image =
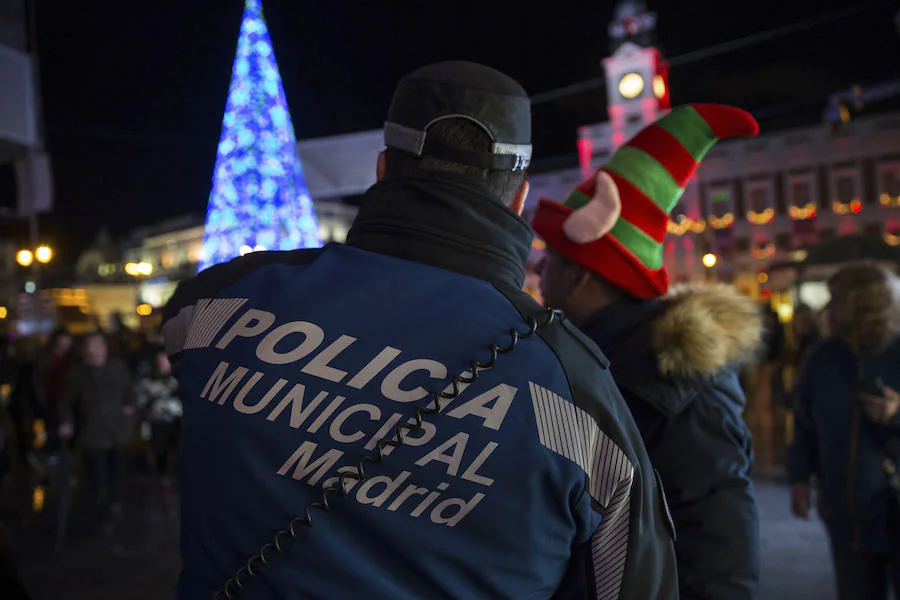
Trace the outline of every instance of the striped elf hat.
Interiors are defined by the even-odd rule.
[[[755,136],[760,128],[751,114],[735,107],[709,104],[693,104],[678,107],[641,131],[625,145],[619,148],[607,164],[599,169],[597,175],[579,185],[567,198],[564,205],[542,198],[533,221],[534,229],[550,247],[637,298],[650,299],[664,295],[668,290],[668,274],[663,265],[663,244],[670,215],[703,157],[718,140],[738,136]]]

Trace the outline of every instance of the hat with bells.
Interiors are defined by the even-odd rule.
[[[740,136],[755,136],[759,130],[758,124],[750,114],[735,107],[710,104],[693,104],[678,107],[642,130],[626,144],[618,149],[607,164],[599,169],[596,176],[584,182],[571,192],[563,204],[542,198],[531,225],[548,246],[638,299],[653,299],[666,294],[669,286],[668,274],[663,264],[663,244],[670,215],[703,157],[719,139]]]

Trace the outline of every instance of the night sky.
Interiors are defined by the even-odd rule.
[[[37,26],[48,146],[53,160],[57,209],[46,221],[45,229],[73,248],[89,241],[101,225],[121,236],[131,228],[181,214],[205,210],[242,10],[242,0],[188,0],[183,2],[38,0]],[[298,138],[339,134],[380,127],[396,80],[416,67],[439,60],[464,59],[483,62],[510,74],[534,94],[602,75],[600,60],[608,54],[607,27],[612,15],[612,2],[573,0],[537,3],[458,0],[454,2],[334,0],[325,1],[263,0],[264,9]],[[803,112],[815,122],[821,112],[827,94],[855,83],[879,82],[899,75],[900,37],[892,20],[898,3],[886,2],[864,13],[762,44],[673,67],[671,78],[673,102],[712,101],[735,103],[764,116]],[[848,7],[849,3],[833,0],[687,0],[680,2],[649,0],[659,16],[658,35],[666,56],[675,57],[726,41]],[[605,90],[597,89],[534,107],[536,159],[574,153],[575,126],[605,120]],[[541,10],[520,10],[529,4],[542,6]]]

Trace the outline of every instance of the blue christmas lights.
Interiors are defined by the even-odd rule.
[[[285,250],[318,247],[322,244],[312,202],[296,149],[295,135],[274,53],[262,12],[260,0],[246,0],[214,171],[212,189],[209,200],[199,271],[253,250]]]

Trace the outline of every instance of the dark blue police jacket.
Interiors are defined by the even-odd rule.
[[[508,346],[511,328],[525,333],[531,315],[543,322],[547,313],[521,290],[533,233],[525,222],[483,190],[450,178],[391,180],[375,185],[367,194],[346,244],[316,250],[254,253],[210,269],[181,284],[164,312],[164,332],[184,403],[182,455],[182,572],[177,597],[205,600],[329,486],[337,486],[336,473],[352,468],[400,423],[413,422],[416,408],[430,405],[429,391],[447,389],[450,377],[470,371],[473,360],[490,361],[490,345]],[[329,496],[330,511],[312,510],[312,526],[296,525],[294,539],[282,533],[278,550],[271,546],[240,576],[240,598],[495,599],[594,598],[648,600],[678,598],[671,524],[637,429],[597,347],[559,318],[519,343],[407,437],[381,464],[365,463],[365,480],[345,479],[346,497]]]

